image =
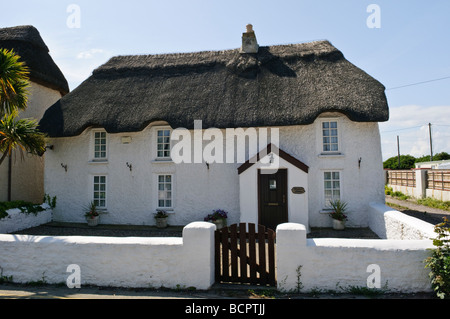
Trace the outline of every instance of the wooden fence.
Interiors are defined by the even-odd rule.
[[[387,184],[392,185],[404,186],[415,187],[416,185],[415,171],[409,170],[388,170],[387,173]]]
[[[425,182],[426,188],[431,189],[439,190],[450,191],[450,170],[446,169],[440,170],[431,169],[426,171],[426,175]],[[387,184],[401,186],[416,187],[416,175],[415,170],[387,170]]]
[[[448,170],[428,170],[427,173],[427,188],[431,189],[447,191],[450,191],[450,170],[446,169]]]

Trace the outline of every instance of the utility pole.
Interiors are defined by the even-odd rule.
[[[400,169],[400,151],[399,140],[399,136],[397,136],[397,141],[398,157],[398,169]]]
[[[430,152],[431,156],[430,157],[430,161],[433,161],[433,156],[432,141],[431,127],[431,123],[428,124],[429,128],[429,132],[430,146]]]

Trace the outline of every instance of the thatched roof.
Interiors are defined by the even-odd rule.
[[[94,71],[91,77],[47,110],[40,124],[40,128],[52,137],[76,136],[89,126],[101,126],[111,133],[140,131],[150,123],[159,120],[166,121],[174,128],[181,127],[192,129],[195,120],[203,120],[203,128],[251,127],[311,124],[321,112],[336,111],[344,113],[353,121],[387,121],[389,116],[384,86],[364,72],[347,61],[341,53],[327,41],[318,41],[309,43],[260,47],[257,54],[240,54],[238,48],[234,50],[152,55],[124,56],[114,57]]]
[[[30,80],[37,83],[59,91],[64,95],[69,92],[69,87],[67,81],[62,73],[49,54],[49,50],[35,27],[31,26],[16,26],[18,27],[0,28],[0,48],[4,49],[12,50],[21,57],[20,61],[24,61],[30,70]]]

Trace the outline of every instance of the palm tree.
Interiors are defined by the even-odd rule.
[[[0,157],[0,166],[8,154],[10,157],[13,150],[17,148],[20,150],[23,159],[23,151],[37,155],[41,155],[45,152],[46,136],[37,129],[37,121],[29,119],[16,119],[19,111],[26,109],[28,100],[27,95],[27,89],[29,84],[28,75],[28,69],[23,62],[19,61],[19,56],[15,55],[13,51],[2,49],[0,52]]]
[[[13,52],[6,49],[1,49],[0,52],[0,116],[4,116],[6,114],[12,114],[13,112],[26,109],[28,100],[27,93],[28,95],[27,89],[29,85],[29,78],[28,80],[29,71],[23,62],[19,61],[20,57]]]
[[[22,159],[24,156],[24,151],[32,154],[41,156],[45,152],[46,140],[46,136],[44,133],[37,131],[37,121],[29,119],[16,119],[15,113],[7,115],[6,114],[0,122],[0,154],[3,153],[0,158],[0,166],[8,154],[10,157],[12,152],[17,147],[20,151]]]

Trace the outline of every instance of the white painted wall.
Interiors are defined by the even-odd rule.
[[[8,210],[5,212],[9,215],[0,220],[0,234],[10,233],[38,226],[52,221],[52,211],[50,208],[50,206],[44,203],[40,206],[45,209],[44,210],[36,213],[38,214],[28,213],[24,213],[18,208]]]
[[[437,237],[434,231],[434,226],[431,224],[416,218],[407,215],[395,210],[388,206],[381,203],[370,203],[369,208],[369,228],[373,231],[381,238],[385,239],[406,240],[423,240]]]
[[[188,224],[184,229],[182,238],[157,237],[153,238],[124,237],[50,237],[19,235],[0,235],[0,263],[4,276],[13,276],[13,282],[20,283],[42,280],[50,284],[65,283],[71,272],[67,272],[67,266],[75,264],[80,267],[81,286],[89,285],[125,287],[158,288],[163,287],[175,289],[179,287],[183,288],[194,287],[198,289],[208,289],[214,282],[214,237],[215,225],[206,222]]]
[[[425,269],[423,262],[429,254],[428,248],[433,248],[431,240],[365,240],[322,238],[312,239],[306,239],[306,228],[301,224],[287,223],[277,226],[277,275],[278,289],[282,291],[296,291],[298,282],[298,273],[303,287],[301,291],[322,290],[330,290],[339,291],[339,286],[343,288],[356,287],[367,287],[367,280],[374,272],[368,265],[375,265],[379,267],[380,286],[387,289],[391,292],[413,292],[432,291],[428,274],[429,270]],[[300,274],[296,271],[301,265]]]
[[[154,162],[156,134],[155,127],[165,123],[153,123],[141,132],[133,133],[108,134],[109,157],[107,162],[95,163],[91,161],[92,135],[90,128],[77,137],[52,139],[54,150],[46,152],[45,183],[45,192],[58,198],[58,203],[53,215],[56,221],[84,222],[84,208],[91,199],[91,179],[94,174],[106,174],[108,178],[108,213],[102,216],[102,223],[133,224],[154,225],[153,214],[156,210],[157,198],[157,186],[156,177],[158,173],[167,173],[174,174],[174,208],[169,219],[169,225],[185,225],[193,221],[201,220],[214,209],[223,209],[229,212],[230,218],[228,224],[239,222],[243,211],[242,221],[256,220],[249,215],[255,205],[255,197],[244,198],[239,194],[242,188],[251,190],[250,179],[245,184],[240,185],[237,169],[242,163],[223,164],[210,162],[209,170],[205,164],[179,164]],[[292,221],[304,221],[302,213],[304,207],[296,207],[307,202],[309,227],[324,227],[331,226],[332,220],[327,214],[322,213],[324,204],[323,191],[323,172],[327,170],[340,170],[342,178],[341,183],[342,199],[348,202],[349,214],[348,227],[368,226],[367,215],[369,202],[384,202],[384,182],[379,132],[377,123],[357,123],[338,113],[329,113],[322,116],[339,118],[341,155],[321,155],[320,117],[312,125],[279,127],[279,147],[310,167],[307,179],[308,191],[303,195],[308,199],[300,203],[290,202]],[[128,135],[132,140],[130,144],[122,144],[121,139]],[[126,166],[127,162],[132,164],[132,171]],[[60,165],[68,165],[67,173]],[[362,159],[360,168],[358,164],[358,158]],[[290,181],[295,180],[287,176]]]

